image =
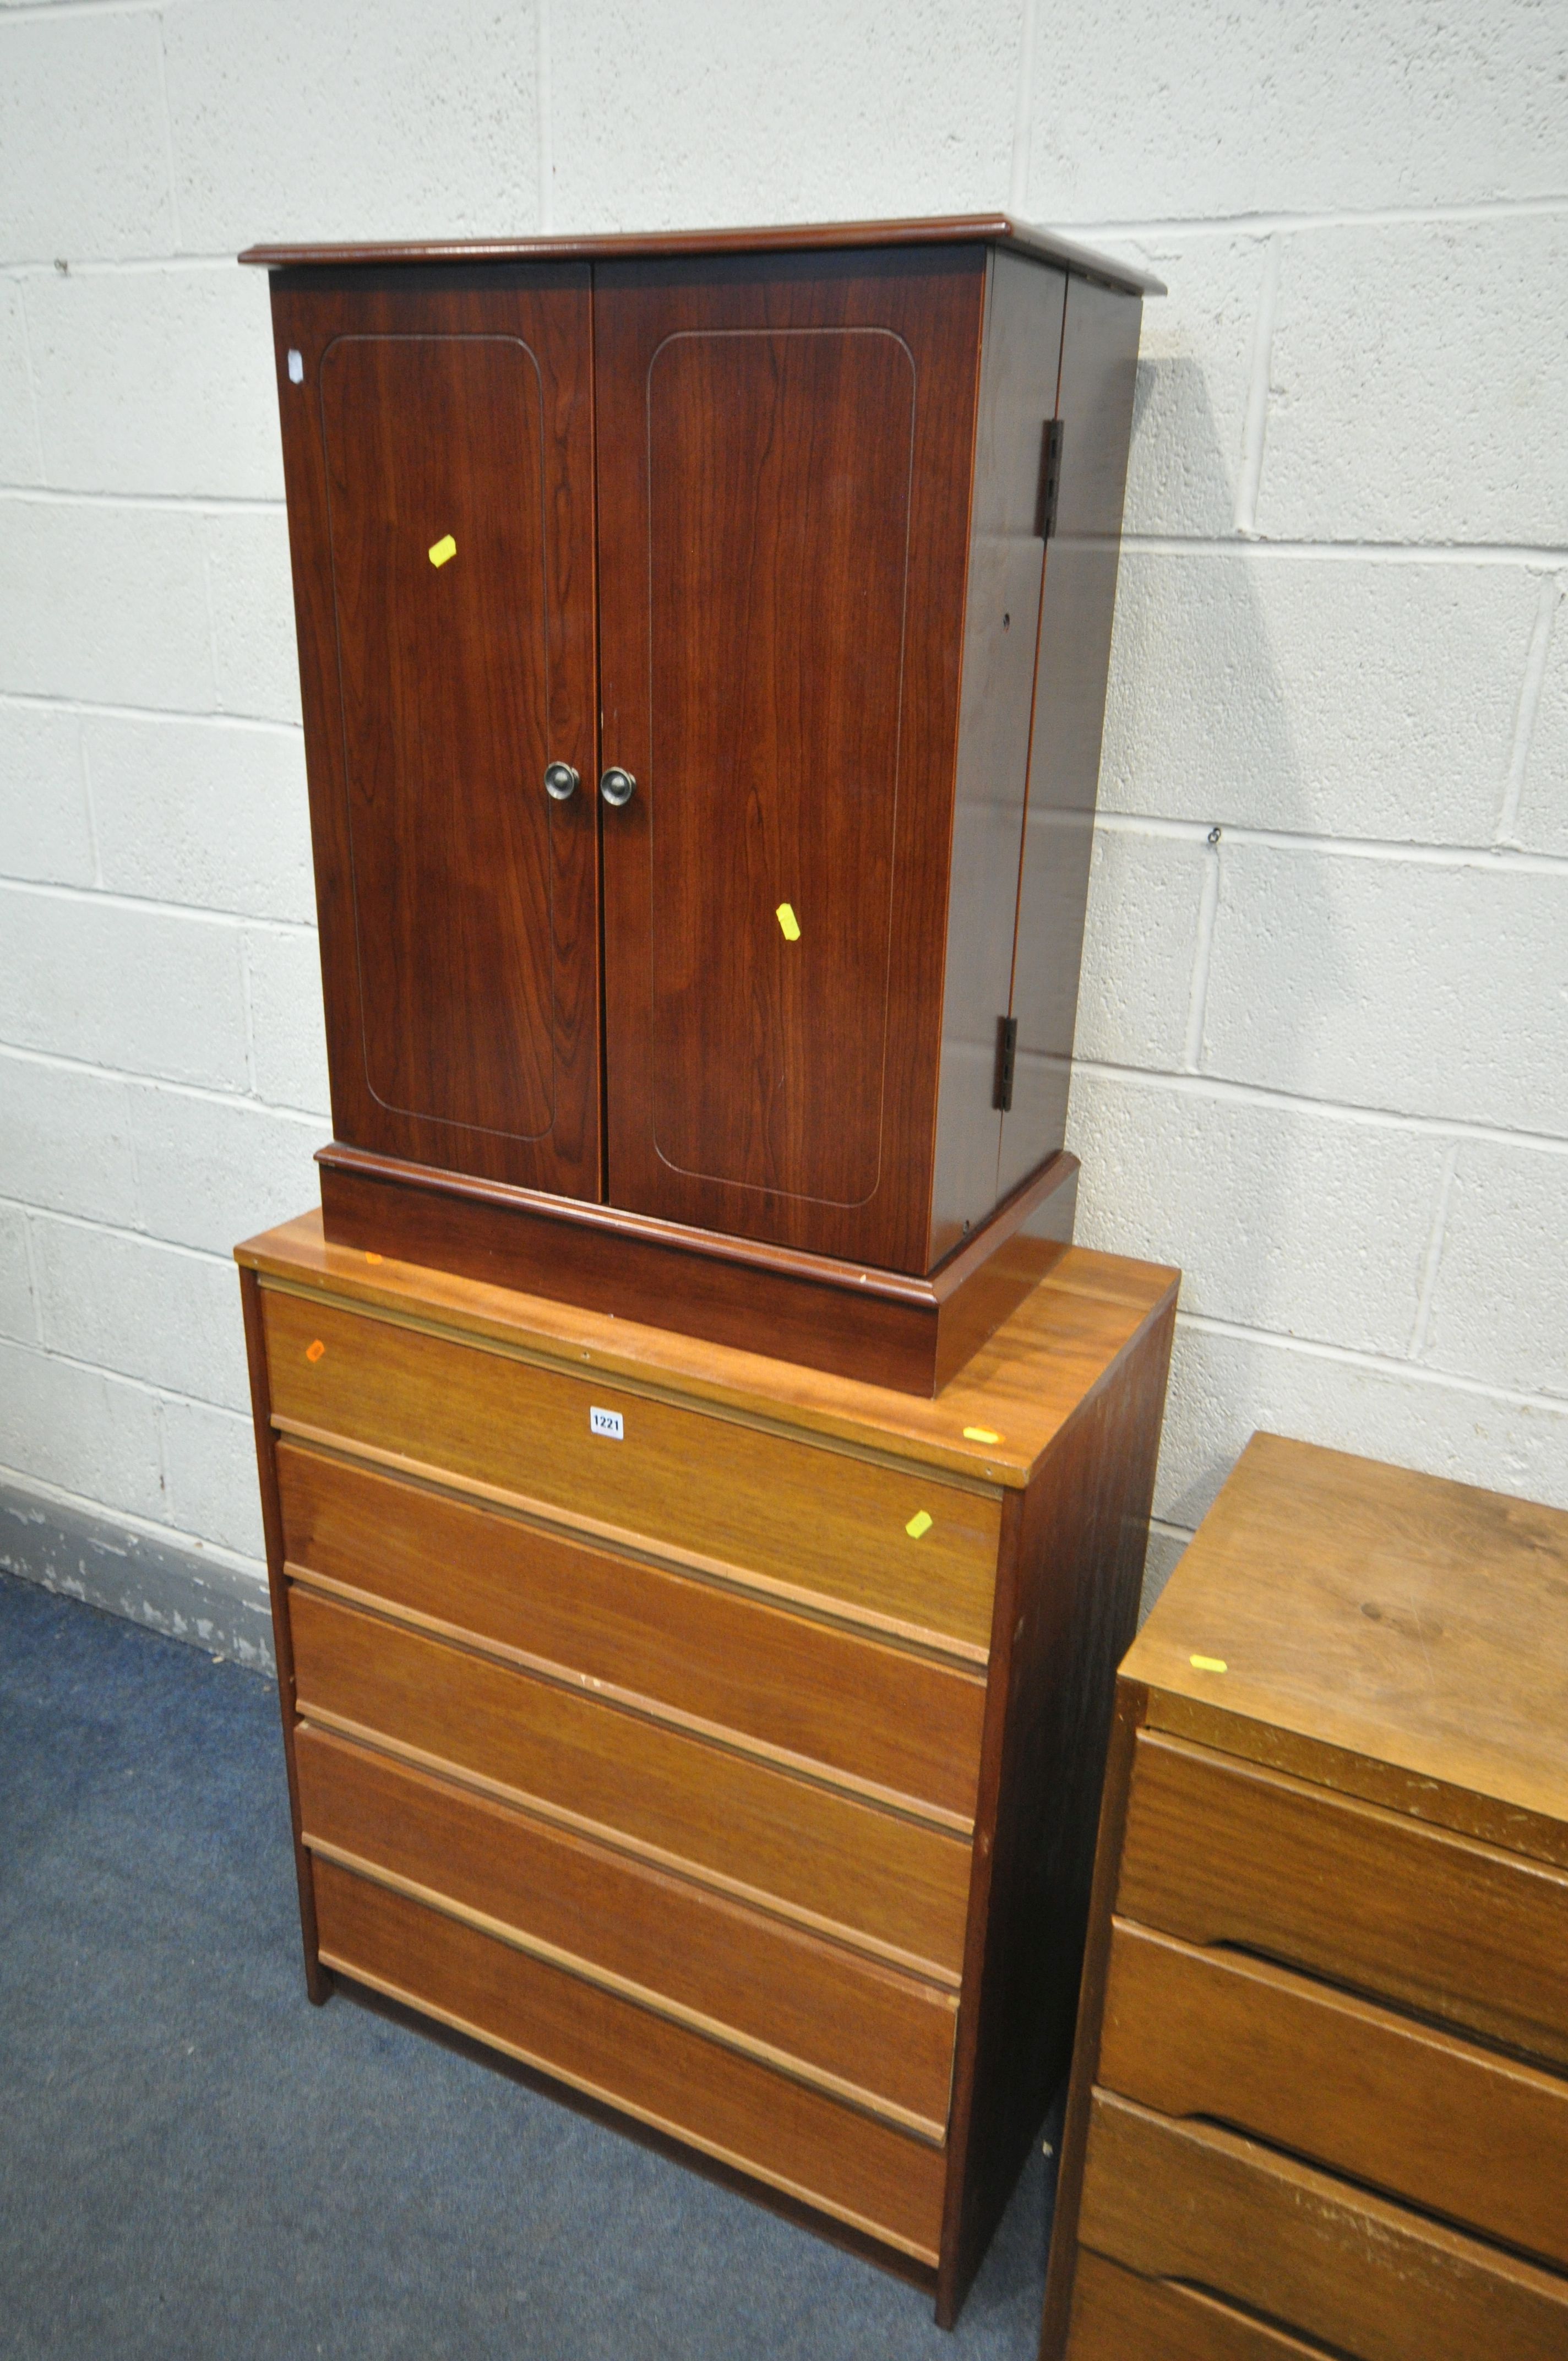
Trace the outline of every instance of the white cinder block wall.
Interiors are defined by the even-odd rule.
[[[1256,1424],[1568,1505],[1568,0],[801,0],[767,10],[688,0],[8,0],[0,34],[0,1555],[216,1646],[259,1652],[262,1569],[231,1244],[309,1202],[327,1105],[266,284],[231,258],[248,240],[632,226],[963,210],[1001,204],[1147,260],[1172,288],[1146,312],[1072,1114],[1087,1243],[1178,1261],[1187,1274],[1157,1507],[1157,1582]]]

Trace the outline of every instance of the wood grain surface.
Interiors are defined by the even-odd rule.
[[[999,1199],[998,1156],[1003,1123],[996,1099],[998,1026],[1009,1012],[1042,592],[1047,556],[1040,511],[1045,426],[1056,415],[1066,277],[1004,251],[989,255],[970,511],[935,1156],[929,1253],[936,1261],[982,1222]]]
[[[682,231],[582,234],[540,234],[520,237],[318,244],[255,244],[238,258],[244,263],[267,267],[329,268],[356,263],[559,258],[589,260],[728,252],[753,253],[985,242],[1000,244],[1085,274],[1103,284],[1158,294],[1166,291],[1161,281],[1119,258],[1101,255],[1039,226],[994,213],[832,224],[795,224]]]
[[[1069,2354],[1071,2361],[1323,2361],[1321,2346],[1305,2344],[1271,2323],[1247,2316],[1197,2288],[1140,2277],[1086,2249],[1080,2254],[1073,2293]]]
[[[984,1648],[989,1640],[1001,1490],[970,1488],[917,1470],[815,1447],[730,1420],[622,1392],[612,1385],[272,1289],[264,1290],[274,1417],[321,1434],[395,1453],[673,1544]],[[593,1433],[589,1414],[596,1408],[624,1422],[619,1439]]]
[[[1443,2022],[1506,2043],[1541,2060],[1568,2067],[1568,1980],[1563,1971],[1568,1878],[1541,1865],[1148,1731],[1138,1740],[1115,1907],[1120,1915],[1200,1945],[1230,1944],[1403,2003]]]
[[[905,1798],[973,1819],[985,1687],[981,1677],[769,1606],[758,1599],[427,1487],[412,1485],[286,1441],[277,1450],[288,1564],[458,1633],[513,1649],[782,1752]]]
[[[793,2194],[927,2262],[935,2262],[943,2165],[942,2152],[831,2098],[405,1897],[322,1860],[318,1864],[323,1952],[334,1967]]]
[[[641,1999],[657,2013],[676,2013],[728,2041],[940,2142],[945,2133],[952,2061],[955,2004],[950,1991],[915,1980],[532,1817],[307,1725],[299,1733],[298,1756],[306,1841],[315,1849],[527,1945]]]
[[[237,1247],[236,1259],[267,1277],[360,1307],[389,1312],[589,1372],[811,1434],[844,1441],[927,1467],[1022,1489],[1069,1417],[1105,1378],[1121,1352],[1174,1301],[1179,1275],[1168,1268],[1076,1248],[1064,1255],[934,1401],[582,1308],[325,1241],[318,1212],[304,1214]]]
[[[1069,2066],[1095,1861],[1095,1825],[1112,1730],[1116,1666],[1136,1626],[1174,1317],[1172,1310],[1120,1359],[1111,1381],[1085,1407],[1022,1500],[1015,1552],[999,1584],[954,2102],[948,2222],[938,2317],[956,2318],[963,2290],[982,2258],[1041,2120]]]
[[[1080,2228],[1084,2245],[1145,2277],[1179,2279],[1224,2291],[1235,2301],[1356,2361],[1557,2361],[1568,2343],[1568,2280],[1212,2125],[1179,2124],[1101,2092],[1094,2100]]]
[[[1172,2116],[1208,2118],[1568,2268],[1568,2082],[1331,1987],[1229,1950],[1202,1950],[1118,1918],[1112,1941],[1098,2077],[1105,2089]]]
[[[860,1939],[951,1977],[959,1968],[970,1851],[960,1839],[687,1736],[568,1688],[332,1602],[294,1585],[289,1601],[301,1714],[353,1735],[382,1736],[436,1766],[452,1765],[566,1816],[589,1831],[629,1841],[836,1927],[850,1943]]]
[[[589,281],[582,265],[313,273],[273,280],[273,306],[335,1135],[354,1146],[571,1194],[599,1194],[598,821],[591,794],[552,804],[543,786],[544,763],[560,759],[594,776],[596,692]],[[429,554],[450,538],[456,553],[437,566]]]
[[[598,263],[595,271],[603,753],[638,777],[639,793],[603,827],[609,1199],[632,1209],[918,1274],[929,1268],[928,1212],[958,708],[953,653],[959,640],[986,251],[975,246]],[[788,941],[774,912],[788,904],[800,931]]]
[[[1138,1638],[1127,1672],[1189,1708],[1191,1735],[1223,1729],[1230,1752],[1257,1746],[1243,1725],[1255,1724],[1412,1774],[1398,1784],[1401,1807],[1438,1817],[1466,1790],[1500,1806],[1490,1824],[1505,1843],[1549,1847],[1545,1823],[1556,1826],[1556,1857],[1568,1868],[1568,1514],[1531,1502],[1262,1433],[1253,1438],[1181,1564],[1182,1581]],[[1224,1660],[1228,1671],[1216,1676],[1193,1666],[1194,1653]],[[1428,1803],[1420,1791],[1429,1781],[1442,1792]]]

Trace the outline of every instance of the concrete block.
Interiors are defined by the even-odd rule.
[[[1522,845],[1541,851],[1568,855],[1568,601],[1559,596],[1552,621],[1546,668],[1533,720],[1514,834]],[[1560,577],[1559,581],[1568,586],[1568,577]]]
[[[94,883],[93,835],[82,767],[78,718],[66,710],[0,701],[0,876],[88,886]]]
[[[326,1126],[316,1117],[277,1112],[254,1104],[200,1098],[143,1083],[126,1084],[140,1191],[140,1226],[152,1235],[225,1256],[237,1242],[319,1204],[320,1191],[313,1154],[327,1137]]]
[[[1568,1509],[1568,1409],[1525,1407],[1442,1380],[1330,1356],[1288,1343],[1217,1334],[1179,1324],[1154,1512],[1169,1523],[1192,1528],[1201,1521],[1254,1431],[1263,1430]]]
[[[1490,843],[1509,763],[1519,686],[1537,615],[1539,584],[1524,568],[1156,553],[1132,547],[1122,555],[1113,667],[1100,788],[1101,808],[1289,831],[1466,845]]]
[[[298,659],[286,515],[280,511],[230,511],[207,516],[204,525],[216,664],[216,706],[225,712],[301,725]]]
[[[1423,1357],[1427,1365],[1522,1391],[1568,1395],[1568,1153],[1468,1138],[1459,1145]]]
[[[1495,8],[1421,0],[1392,11],[1339,0],[1280,10],[1259,0],[1222,9],[1199,0],[1109,12],[1090,0],[1055,0],[1040,16],[1027,211],[1040,220],[1089,222],[1379,207],[1557,193],[1561,188],[1561,36],[1551,10],[1508,0]]]
[[[260,1671],[273,1670],[274,1657],[264,1567],[215,1555],[205,1547],[75,1508],[24,1482],[0,1484],[0,1565],[49,1589],[82,1600]]]
[[[160,1404],[169,1497],[168,1520],[176,1530],[258,1560],[265,1556],[254,1433],[250,1418],[191,1401],[165,1400]]]
[[[137,1217],[137,1172],[126,1086],[119,1078],[88,1073],[0,1052],[0,1196],[110,1223],[133,1224]]]
[[[1443,1138],[1321,1114],[1205,1095],[1157,1082],[1125,1082],[1080,1071],[1075,1075],[1067,1142],[1082,1161],[1076,1236],[1080,1244],[1183,1267],[1181,1306],[1186,1312],[1376,1353],[1402,1356],[1413,1332],[1430,1229],[1448,1148]]]
[[[209,0],[203,6],[170,8],[165,19],[169,103],[181,232],[196,251],[219,252],[258,240],[452,236],[532,229],[537,217],[534,9],[491,0],[383,0],[371,10],[334,0]],[[609,170],[622,146],[599,123],[598,142]]]
[[[1568,215],[1513,215],[1485,220],[1325,229],[1289,237],[1283,260],[1257,524],[1271,538],[1499,543],[1562,548],[1568,531]]]
[[[1184,1042],[1205,858],[1202,844],[1126,829],[1099,829],[1095,832],[1074,1054],[1116,1064],[1169,1069],[1179,1063]]]
[[[550,9],[554,220],[587,229],[943,214],[996,206],[1008,188],[1019,49],[1019,11],[1012,0],[905,0],[905,5],[846,7],[830,0],[799,0],[791,9],[735,9],[720,0],[669,0],[656,10],[630,0],[608,0],[595,8]]]
[[[118,906],[95,897],[63,896],[21,886],[0,886],[0,1005],[11,1043],[95,1064],[219,1088],[247,1087],[245,1002],[239,929],[220,921]]]
[[[248,1408],[248,1388],[236,1274],[231,1262],[200,1257],[147,1238],[111,1232],[88,1224],[34,1215],[33,1227],[42,1343],[69,1357],[237,1411]]]
[[[1124,521],[1128,533],[1227,538],[1234,530],[1251,376],[1256,313],[1266,264],[1266,242],[1257,236],[1148,236],[1133,243],[1108,241],[1109,248],[1163,279],[1170,291],[1144,304]]]
[[[141,1387],[57,1358],[36,1347],[0,1341],[0,1470],[53,1486],[78,1498],[161,1521],[166,1514],[156,1398]]]
[[[212,631],[203,573],[202,520],[173,509],[40,501],[0,496],[0,538],[8,555],[0,573],[0,691],[77,698],[91,702],[205,711],[214,704]]]
[[[323,1128],[330,1129],[330,1104],[319,949],[316,935],[251,928],[247,932],[256,1094],[271,1104],[317,1113]]]
[[[0,283],[0,482],[14,485],[38,484],[44,478],[38,419],[28,368],[22,282]]]
[[[1568,1135],[1568,872],[1537,873],[1485,865],[1334,856],[1234,843],[1221,844],[1221,884],[1209,979],[1203,1058],[1205,1071],[1301,1095],[1562,1136]]]
[[[314,899],[303,744],[299,732],[235,721],[93,715],[82,723],[105,889],[127,895],[294,921],[313,921]]]
[[[167,252],[173,236],[160,81],[159,17],[150,11],[71,10],[29,12],[0,24],[0,220],[5,224],[6,258],[14,261],[136,255]]]
[[[56,487],[93,491],[282,499],[282,476],[266,274],[224,267],[173,263],[160,270],[47,273],[28,284],[28,325],[48,481]]]
[[[38,1342],[38,1324],[33,1297],[29,1261],[27,1216],[18,1205],[0,1203],[0,1336],[28,1343]]]

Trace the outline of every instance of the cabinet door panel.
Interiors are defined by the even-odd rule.
[[[948,254],[611,265],[596,271],[604,757],[637,776],[637,795],[604,821],[610,1198],[630,1208],[894,1267],[924,1269],[969,486],[983,258],[962,248]]]
[[[359,283],[351,289],[281,283],[277,322],[321,900],[334,1115],[340,1137],[416,1160],[575,1193],[598,1194],[597,887],[592,792],[558,806],[543,793],[545,763],[559,758],[593,778],[591,414],[587,273],[554,271]]]

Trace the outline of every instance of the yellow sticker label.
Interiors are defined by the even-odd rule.
[[[305,1356],[308,1361],[313,1364],[319,1361],[324,1355],[326,1348],[323,1341],[317,1337],[305,1348]]]
[[[1226,1660],[1201,1653],[1192,1653],[1189,1659],[1192,1667],[1203,1671],[1223,1674],[1229,1669]]]
[[[368,1263],[375,1264],[380,1264],[383,1260],[383,1257],[378,1253],[366,1249],[366,1258]]]
[[[800,939],[801,928],[792,906],[787,901],[777,906],[776,916],[785,940],[792,942]]]
[[[989,1444],[998,1444],[1002,1439],[999,1433],[981,1426],[966,1426],[962,1431],[965,1439]]]
[[[430,546],[428,554],[431,564],[438,569],[456,555],[456,544],[454,536],[448,533]]]
[[[916,1540],[920,1539],[931,1529],[934,1520],[927,1510],[921,1509],[907,1522],[905,1529],[908,1536]]]

